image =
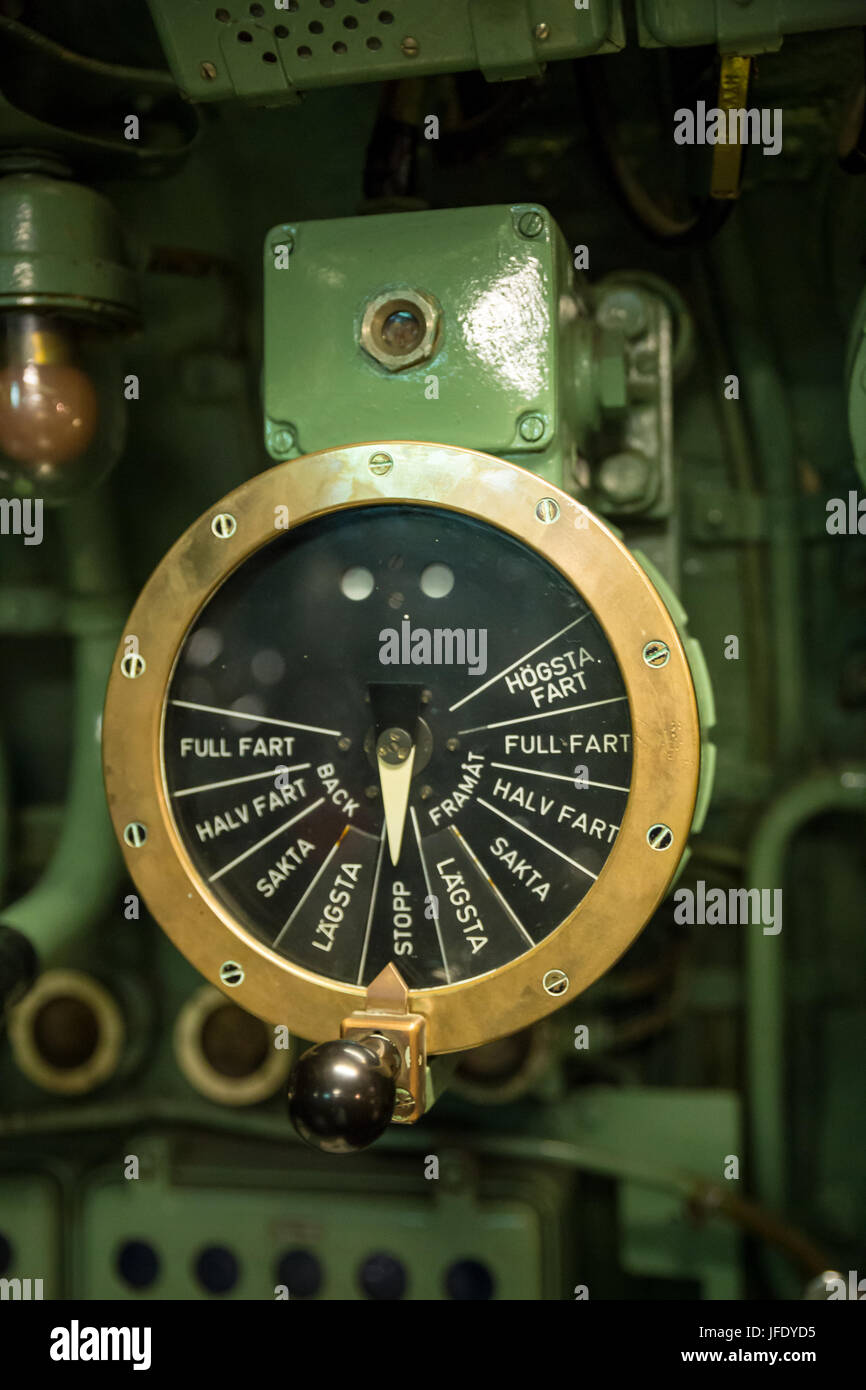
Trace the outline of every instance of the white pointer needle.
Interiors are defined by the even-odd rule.
[[[415,744],[404,729],[392,728],[384,732],[377,744],[377,761],[391,863],[396,866],[400,857],[415,756]]]

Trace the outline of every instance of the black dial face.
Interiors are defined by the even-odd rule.
[[[580,595],[543,556],[491,525],[433,506],[385,504],[359,507],[306,523],[276,539],[230,575],[196,619],[180,648],[166,702],[163,743],[166,790],[180,836],[199,875],[240,926],[297,965],[341,983],[365,986],[391,961],[411,988],[435,988],[483,975],[526,953],[570,916],[605,867],[625,810],[632,770],[631,722],[623,677],[601,626]]]

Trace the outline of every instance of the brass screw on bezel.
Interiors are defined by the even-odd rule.
[[[122,658],[120,662],[120,668],[123,675],[129,679],[135,679],[142,675],[146,668],[146,662],[139,652],[128,652]]]
[[[570,982],[568,977],[562,970],[553,969],[546,972],[542,980],[542,985],[546,992],[555,997],[563,996],[568,991]]]
[[[669,827],[662,823],[656,823],[650,827],[647,833],[647,842],[654,851],[665,851],[671,847],[674,840],[673,834]]]
[[[651,668],[658,669],[665,667],[669,662],[671,653],[668,645],[662,641],[652,640],[645,645],[642,653],[644,662]]]

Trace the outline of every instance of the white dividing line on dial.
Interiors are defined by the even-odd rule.
[[[317,801],[311,804],[285,823],[264,837],[247,850],[209,877],[208,882],[213,882],[217,879],[253,854],[260,848],[281,834],[286,830],[311,813],[325,802],[325,797],[320,797]]]
[[[563,780],[575,785],[575,777],[567,774],[560,774],[534,769],[526,768],[498,762],[491,762],[490,767],[502,770],[508,770],[528,775],[532,775],[559,780]],[[613,790],[619,792],[628,793],[631,788],[593,781],[581,782],[577,790],[585,786]]]
[[[309,895],[312,891],[342,842],[349,828],[345,826],[321,865],[305,892],[301,897],[273,943],[273,948],[277,947]]]
[[[189,788],[172,791],[171,796],[176,798],[216,789],[220,789],[266,778],[272,778],[279,774],[291,773],[311,768],[311,763],[289,766],[278,766],[271,770]]]
[[[517,659],[480,686],[448,708],[452,712],[488,688],[517,666],[524,662],[589,616],[588,611],[545,640],[533,649]]]
[[[426,861],[422,847],[421,839],[415,807],[410,807],[410,814],[413,825],[427,891],[428,900],[434,900],[435,896],[432,891]],[[451,984],[451,976],[440,928],[438,912],[434,909],[433,918],[447,983]]]
[[[342,731],[311,726],[291,721],[241,711],[210,706],[177,699],[172,699],[169,703],[178,707],[203,712],[218,714],[226,717],[242,719],[252,722],[264,723],[287,728],[339,737]]]
[[[525,835],[534,840],[542,846],[594,880],[598,879],[598,875],[593,873],[561,851],[530,830],[523,826],[500,810],[483,799],[479,797],[476,802]]]
[[[469,845],[467,840],[455,826],[451,825],[449,829],[458,840],[467,854],[488,884],[508,916],[526,941],[531,947],[536,944],[508,903]]]
[[[386,841],[387,824],[384,820],[380,838],[368,913],[365,929],[365,933],[361,956],[356,980],[356,984],[360,986],[362,983],[376,902],[383,854]]]
[[[623,695],[556,710],[543,712],[539,711],[531,715],[521,716],[463,730],[458,731],[461,736],[490,730],[524,722],[534,722],[547,718],[580,712],[584,710],[609,704],[623,701],[628,699],[627,695]]]

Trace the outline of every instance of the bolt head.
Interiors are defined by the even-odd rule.
[[[537,519],[544,524],[550,524],[556,521],[560,514],[560,510],[559,506],[553,498],[543,498],[538,503],[536,507],[535,512]]]
[[[385,731],[381,736],[376,749],[379,760],[389,766],[396,766],[406,761],[412,749],[412,740],[410,736],[405,730],[398,728],[393,728]]]
[[[543,231],[545,224],[544,217],[539,211],[530,209],[524,212],[520,217],[517,224],[519,233],[529,239],[537,238]]]
[[[369,471],[377,476],[383,476],[390,472],[393,467],[393,459],[387,453],[381,452],[371,456],[368,463]]]
[[[653,668],[661,668],[667,665],[670,659],[670,650],[666,643],[654,639],[646,644],[642,652],[644,663]]]
[[[438,349],[442,323],[442,311],[432,296],[421,290],[409,288],[382,292],[370,298],[365,308],[360,327],[360,344],[363,350],[381,366],[394,374],[430,360]]]
[[[669,827],[662,823],[656,823],[647,830],[647,842],[652,849],[660,852],[670,849],[673,843],[673,834]]]
[[[645,331],[647,326],[647,312],[644,300],[637,290],[622,285],[604,292],[596,314],[597,320],[603,328],[622,332],[627,338],[635,338]]]
[[[546,426],[544,418],[540,415],[534,413],[523,416],[519,423],[518,430],[521,438],[528,442],[538,442],[544,434]]]
[[[602,462],[598,470],[597,483],[608,499],[614,504],[620,506],[633,506],[647,498],[651,481],[651,470],[649,460],[638,452],[632,450],[611,455]]]
[[[415,1105],[411,1092],[404,1088],[397,1088],[394,1110],[397,1115],[405,1116],[411,1114]]]
[[[146,668],[146,663],[144,658],[137,652],[128,652],[121,658],[120,667],[122,673],[126,678],[133,679],[137,678],[143,674]]]
[[[220,539],[227,539],[234,535],[237,528],[237,521],[233,515],[226,513],[222,513],[216,515],[212,520],[211,525],[211,529],[214,536]]]
[[[542,980],[542,985],[545,991],[555,997],[562,996],[568,991],[570,983],[568,976],[562,970],[553,969],[546,972]]]

